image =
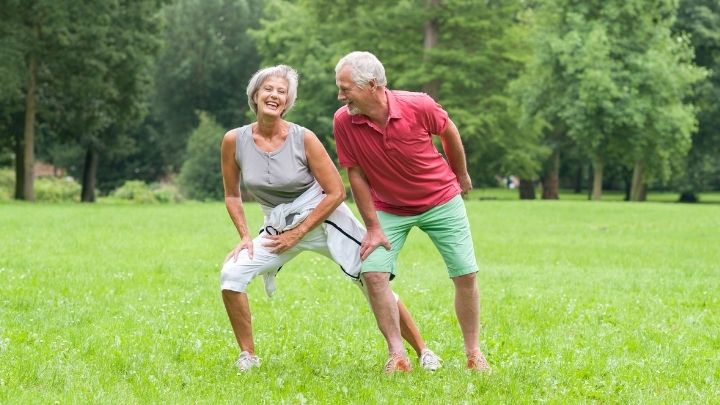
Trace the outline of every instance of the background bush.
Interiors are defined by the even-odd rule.
[[[175,203],[183,201],[183,197],[176,185],[168,183],[154,183],[149,185],[140,180],[131,180],[125,182],[122,186],[113,191],[109,196],[113,199],[143,204],[148,203]]]
[[[220,200],[224,197],[220,164],[220,146],[225,130],[219,125],[206,113],[200,113],[200,125],[192,132],[189,138],[184,162],[179,175],[179,183],[182,193],[189,198],[197,200]]]
[[[47,202],[78,202],[80,199],[81,189],[81,185],[71,177],[65,177],[61,178],[55,177],[40,177],[35,180],[35,195],[36,201]]]
[[[12,198],[13,194],[14,187],[15,181],[15,172],[11,169],[0,169],[0,201],[8,200]]]
[[[139,203],[156,203],[158,201],[154,194],[148,185],[142,181],[138,180],[131,180],[125,182],[122,186],[118,188],[111,193],[111,197],[123,200],[126,200]]]
[[[178,187],[174,184],[168,183],[155,183],[151,185],[151,189],[157,201],[161,203],[177,203],[182,202],[184,198]]]

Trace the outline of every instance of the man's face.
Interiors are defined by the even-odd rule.
[[[354,83],[351,77],[350,68],[344,67],[336,74],[336,84],[339,90],[338,93],[338,100],[348,106],[348,111],[350,115],[355,115],[367,113],[367,108],[372,102],[372,86],[359,87],[358,85]]]

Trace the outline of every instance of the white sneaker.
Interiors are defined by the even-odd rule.
[[[442,367],[442,359],[440,358],[433,352],[429,349],[426,348],[422,350],[419,360],[422,368],[429,371],[435,371]]]
[[[259,357],[252,355],[246,351],[242,351],[239,356],[235,363],[235,365],[238,369],[239,372],[246,372],[255,367],[260,367],[261,362]]]

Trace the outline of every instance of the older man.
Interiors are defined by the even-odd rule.
[[[411,228],[415,226],[427,233],[441,254],[455,287],[455,309],[464,339],[468,369],[489,372],[489,366],[479,347],[479,295],[475,276],[478,270],[464,204],[460,195],[472,188],[459,131],[444,110],[427,94],[386,89],[387,82],[383,64],[369,52],[353,52],[341,58],[336,67],[336,84],[339,90],[338,99],[345,104],[334,115],[334,133],[340,165],[348,169],[348,176],[356,203],[367,228],[361,247],[362,274],[368,288],[371,305],[379,327],[387,341],[390,357],[385,367],[386,372],[409,371],[409,365],[401,337],[398,312],[388,282],[395,274],[397,257]],[[442,157],[432,142],[432,134],[440,137],[447,160]]]

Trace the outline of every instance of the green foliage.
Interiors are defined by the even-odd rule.
[[[720,3],[714,0],[682,0],[674,28],[678,32],[689,36],[689,40],[694,52],[694,59],[696,64],[705,68],[710,72],[708,78],[697,85],[693,100],[697,107],[698,131],[693,135],[691,148],[686,160],[683,172],[675,180],[675,186],[678,191],[695,193],[710,189],[720,189]]]
[[[13,170],[7,169],[0,169],[0,201],[5,200],[9,200],[13,196],[15,184],[15,174]]]
[[[525,123],[539,120],[546,125],[545,133],[555,136],[568,135],[584,155],[599,162],[613,160],[626,167],[639,163],[647,166],[654,177],[665,180],[679,167],[690,146],[690,137],[696,126],[693,105],[687,101],[693,85],[704,78],[705,72],[692,64],[692,52],[686,38],[672,35],[671,28],[677,4],[670,0],[645,1],[641,0],[594,1],[581,4],[571,0],[546,0],[541,2],[536,15],[532,20],[534,54],[523,77],[517,83],[516,93],[524,112]]]
[[[154,183],[149,185],[141,180],[126,181],[123,185],[112,192],[107,201],[112,202],[122,201],[142,204],[165,203],[178,203],[184,200],[183,196],[174,184],[164,183]]]
[[[325,2],[291,2],[283,0],[271,0],[266,3],[259,30],[252,30],[263,65],[289,64],[298,70],[300,76],[297,102],[286,118],[312,130],[326,146],[332,157],[335,153],[332,132],[332,117],[339,104],[336,98],[337,92],[334,80],[334,67],[336,62],[350,47],[346,45],[350,35],[344,35],[347,25],[343,24],[334,25],[319,23],[320,15],[324,19],[336,12],[344,6],[343,2],[325,4]],[[362,26],[353,25],[358,28]]]
[[[150,88],[150,71],[151,59],[158,46],[157,36],[158,20],[156,16],[160,4],[159,0],[122,0],[78,3],[66,0],[50,1],[45,0],[27,1],[9,0],[1,8],[3,24],[0,53],[9,57],[0,59],[0,72],[8,73],[9,79],[0,81],[3,95],[0,99],[0,131],[11,130],[16,138],[19,134],[25,119],[25,104],[34,101],[37,105],[37,113],[32,117],[38,130],[35,139],[43,141],[34,147],[40,155],[49,154],[53,147],[59,144],[74,146],[81,145],[83,149],[104,152],[104,156],[124,156],[128,145],[126,131],[137,124],[147,112],[147,99]],[[37,80],[37,90],[33,93],[27,91],[30,76]],[[34,76],[28,66],[30,60],[38,62],[37,72]]]
[[[80,195],[81,187],[79,183],[70,177],[57,178],[59,177],[42,177],[35,180],[35,196],[37,201],[42,202],[78,202],[80,199]]]
[[[381,1],[356,2],[348,1],[296,1],[274,0],[267,3],[260,29],[252,31],[264,64],[288,63],[300,71],[300,86],[297,107],[287,117],[315,131],[333,156],[332,117],[339,105],[336,99],[337,89],[334,84],[334,67],[340,57],[353,50],[367,50],[376,54],[385,66],[390,88],[419,91],[428,83],[435,82],[440,86],[436,98],[448,111],[458,126],[464,139],[470,172],[475,181],[489,182],[497,171],[534,165],[526,159],[518,163],[518,145],[533,144],[533,137],[520,131],[515,124],[506,89],[509,80],[518,74],[522,66],[519,60],[523,51],[518,34],[513,31],[515,15],[520,9],[520,1],[478,3],[458,0],[444,1],[438,8],[429,8],[423,0],[407,0],[390,3]],[[437,46],[431,50],[423,50],[423,27],[429,19],[436,19],[439,26],[439,38]],[[530,154],[539,153],[529,145],[523,150]],[[346,23],[348,18],[360,23]]]
[[[332,116],[338,106],[333,68],[341,55],[353,50],[371,50],[385,63],[390,88],[432,92],[457,124],[464,140],[470,172],[477,186],[493,184],[495,174],[513,174],[528,178],[538,177],[550,152],[559,151],[568,178],[595,157],[605,163],[608,178],[617,173],[629,174],[637,162],[648,167],[647,184],[666,187],[669,178],[678,191],[720,189],[720,4],[715,0],[545,0],[535,1],[403,0],[392,2],[377,0],[208,0],[75,2],[67,0],[5,0],[0,8],[0,165],[16,152],[23,133],[28,79],[28,62],[33,56],[39,62],[35,148],[38,158],[64,166],[75,178],[82,178],[87,150],[99,153],[97,188],[105,194],[132,178],[151,183],[177,173],[184,162],[188,136],[200,121],[196,111],[205,111],[225,129],[250,121],[244,88],[250,76],[258,67],[283,63],[293,65],[300,73],[299,100],[288,118],[315,131],[333,157]],[[438,43],[430,49],[424,46],[425,29],[430,22],[437,27]]]
[[[123,200],[126,200],[138,203],[156,203],[158,201],[153,192],[147,184],[142,181],[136,180],[129,181],[126,181],[122,186],[111,193],[111,197]]]
[[[200,124],[190,135],[187,146],[186,158],[181,169],[178,179],[181,190],[188,198],[198,200],[221,200],[224,195],[220,163],[220,143],[225,132],[207,113],[200,113]]]
[[[197,126],[199,118],[195,111],[205,111],[224,127],[239,126],[243,121],[244,115],[248,108],[245,90],[249,78],[258,69],[259,59],[254,42],[247,32],[251,28],[257,27],[262,5],[261,0],[181,0],[168,4],[162,11],[165,28],[163,34],[164,43],[157,60],[156,71],[156,100],[157,114],[174,140],[185,137]],[[180,142],[180,148],[184,147],[184,142]]]
[[[157,201],[161,203],[177,203],[181,202],[185,199],[176,185],[172,184],[160,183],[162,184],[155,184],[151,185],[151,189]]]

